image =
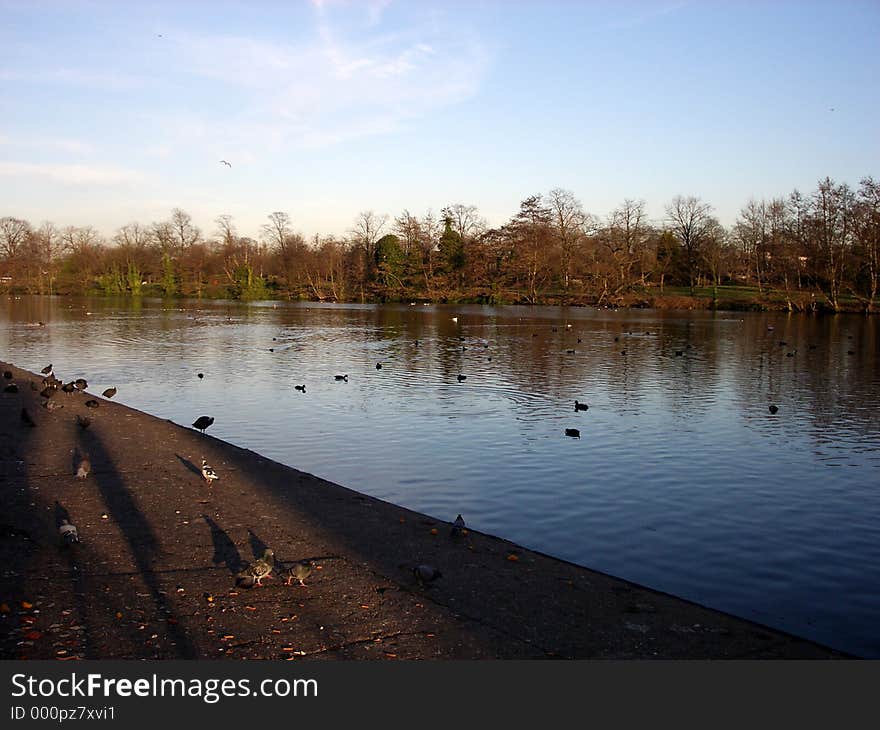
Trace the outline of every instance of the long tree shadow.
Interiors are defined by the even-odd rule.
[[[175,456],[188,470],[201,477],[202,475],[201,468],[192,462],[178,454],[175,453]]]
[[[225,564],[230,573],[235,577],[247,566],[235,544],[229,536],[216,522],[203,513],[202,517],[208,525],[211,531],[214,553],[211,561],[215,564]]]
[[[265,552],[270,547],[254,532],[248,527],[248,532],[249,542],[254,558],[257,559],[261,558]]]
[[[175,644],[178,655],[182,658],[196,658],[199,653],[178,622],[154,571],[154,564],[159,556],[159,541],[155,533],[114,464],[112,457],[97,434],[86,431],[80,433],[79,437],[85,451],[90,454],[93,467],[90,477],[97,485],[111,518],[119,527],[127,543],[141,578],[144,582],[161,616],[167,617],[168,630]]]

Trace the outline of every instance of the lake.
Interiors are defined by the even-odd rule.
[[[469,526],[546,553],[867,657],[880,658],[880,382],[878,317],[506,306],[382,305],[26,297],[0,299],[0,357],[35,372],[51,362],[64,381],[86,376],[94,394],[116,385],[116,401],[187,426],[203,413],[216,418],[208,433],[307,472],[448,521],[461,512]],[[590,407],[576,412],[575,399]]]

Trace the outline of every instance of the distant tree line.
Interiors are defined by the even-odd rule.
[[[317,235],[306,241],[287,212],[271,212],[256,238],[239,234],[232,216],[220,214],[211,233],[202,232],[183,209],[174,209],[166,221],[124,224],[108,241],[91,226],[60,228],[48,221],[38,226],[12,216],[0,218],[0,290],[44,294],[89,293],[259,299],[282,298],[330,301],[470,301],[490,303],[577,303],[620,305],[656,302],[659,296],[702,294],[717,302],[720,289],[748,288],[757,299],[772,294],[789,309],[875,310],[880,276],[880,184],[866,176],[857,189],[824,178],[808,196],[796,191],[785,197],[748,202],[731,228],[720,225],[711,205],[697,197],[676,196],[665,207],[664,220],[649,222],[644,201],[626,199],[605,218],[589,213],[571,191],[559,189],[525,198],[508,222],[491,229],[474,205],[456,204],[419,216],[405,210],[395,218],[369,211],[360,213],[345,237]]]

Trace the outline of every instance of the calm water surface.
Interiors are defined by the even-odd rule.
[[[203,413],[216,416],[210,434],[366,493],[448,520],[460,512],[472,527],[575,562],[872,658],[880,658],[880,385],[878,319],[852,315],[820,318],[784,314],[611,311],[590,308],[291,304],[21,297],[0,299],[0,357],[36,372],[51,361],[64,380],[86,376],[94,393],[117,385],[119,402],[186,425]],[[588,412],[574,412],[574,399],[590,404]],[[565,437],[565,428],[579,428],[580,439]]]

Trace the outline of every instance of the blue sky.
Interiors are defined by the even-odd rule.
[[[748,199],[812,190],[824,175],[855,186],[866,175],[880,176],[880,6],[879,2],[605,2],[337,0],[154,2],[0,0],[0,214],[65,225],[94,225],[107,235],[126,222],[164,220],[174,206],[187,210],[207,235],[219,214],[232,214],[242,234],[256,235],[270,211],[287,211],[302,234],[346,234],[359,211],[423,214],[451,203],[475,204],[491,226],[505,222],[526,196],[559,187],[571,190],[590,212],[603,217],[625,198],[645,199],[652,218],[661,219],[665,205],[676,193],[699,195],[728,226]]]

